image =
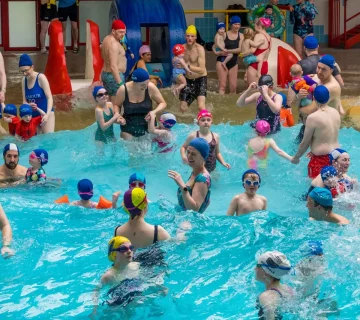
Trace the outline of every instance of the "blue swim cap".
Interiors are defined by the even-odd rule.
[[[19,67],[28,66],[33,66],[33,63],[29,55],[27,54],[23,54],[20,56],[19,63]]]
[[[12,143],[5,145],[5,147],[3,149],[3,155],[5,158],[6,153],[11,150],[13,151],[17,151],[19,156],[20,156],[20,152],[18,146],[16,144]]]
[[[145,176],[141,173],[133,173],[129,178],[129,186],[132,182],[136,181],[140,181],[144,183],[145,184],[146,184],[146,180]]]
[[[320,241],[315,240],[311,240],[309,241],[308,242],[309,250],[307,255],[322,256],[323,254],[322,242]]]
[[[48,152],[46,150],[42,149],[37,149],[33,150],[33,151],[38,158],[39,160],[40,158],[41,164],[42,166],[47,164],[48,162]]]
[[[333,204],[333,200],[332,196],[331,191],[325,188],[316,187],[307,195],[311,198],[318,203],[323,206],[332,206]]]
[[[331,55],[327,55],[329,54],[322,56],[319,61],[319,63],[322,63],[328,66],[332,69],[336,68],[335,67],[335,58]]]
[[[99,90],[104,89],[106,89],[102,86],[95,86],[93,89],[92,96],[93,94],[94,99],[96,99],[96,96]]]
[[[216,28],[217,32],[220,28],[225,28],[225,23],[223,22],[218,22],[216,26]]]
[[[261,178],[259,173],[257,173],[259,172],[253,169],[248,169],[250,170],[246,170],[243,174],[242,176],[242,180],[243,182],[246,175],[251,173],[256,174],[259,178],[259,183],[261,183]]]
[[[312,36],[307,36],[304,40],[304,47],[307,49],[311,49],[309,50],[316,49],[317,49],[319,45],[317,40],[316,37]]]
[[[26,116],[28,115],[32,115],[32,110],[31,106],[27,104],[24,104],[20,106],[20,117]]]
[[[5,114],[9,114],[15,116],[17,116],[18,113],[17,108],[14,104],[7,104],[4,109],[3,113]]]
[[[348,152],[344,150],[339,148],[335,148],[337,149],[332,150],[329,155],[330,163],[331,163],[338,158],[341,154],[346,153]]]
[[[131,76],[132,81],[137,82],[135,83],[141,82],[145,82],[143,81],[149,80],[149,73],[143,69],[141,68],[137,68],[132,74],[132,78]]]
[[[287,106],[287,96],[282,92],[277,93],[282,96],[283,99],[282,106]]]
[[[241,18],[238,16],[232,16],[230,19],[230,23],[231,25],[237,23],[241,24]]]
[[[320,104],[325,104],[329,101],[330,97],[330,95],[329,91],[326,86],[320,85],[316,87],[314,91],[314,97],[315,101],[319,103]]]
[[[91,181],[87,179],[83,179],[78,182],[78,193],[82,200],[90,200],[93,196],[93,185]]]
[[[196,138],[192,140],[189,145],[190,146],[194,148],[198,151],[199,151],[202,157],[206,160],[208,156],[210,151],[210,147],[208,142],[205,139],[201,138]]]
[[[337,175],[337,170],[332,166],[326,166],[321,169],[321,175],[322,181],[325,181],[327,178],[332,177],[336,177]]]

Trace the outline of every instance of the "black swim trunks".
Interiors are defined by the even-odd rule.
[[[50,5],[50,7],[49,9],[47,4],[42,4],[40,7],[40,20],[43,21],[47,21],[49,22],[57,18],[57,6],[53,4]]]
[[[59,6],[58,11],[59,21],[64,22],[66,22],[68,18],[69,18],[71,22],[77,22],[78,20],[78,7],[76,3],[76,1],[74,4],[68,7],[64,7],[60,8]]]
[[[205,96],[206,98],[207,92],[207,76],[204,76],[199,78],[193,79],[189,79],[185,77],[187,82],[187,84],[185,88],[180,91],[179,98],[180,101],[184,101],[190,106],[194,100],[195,100],[200,96]]]

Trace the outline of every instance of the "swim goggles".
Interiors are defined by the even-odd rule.
[[[139,187],[140,188],[144,188],[145,186],[146,185],[142,182],[138,182],[134,181],[135,182],[131,182],[130,185],[131,188]]]
[[[119,246],[118,248],[110,250],[113,252],[117,252],[124,253],[128,251],[128,250],[133,251],[134,251],[134,246],[132,245],[129,246],[123,245]]]
[[[108,92],[103,92],[105,93],[99,93],[95,96],[98,98],[105,96],[108,96]]]
[[[259,186],[260,185],[258,181],[254,181],[246,180],[243,182],[249,186],[251,186],[251,185],[255,187]]]
[[[276,266],[278,265],[274,266],[276,265],[272,266],[267,264],[258,264],[255,266],[261,268],[259,267],[273,268],[271,269],[277,268],[281,270],[285,270],[288,271],[292,269],[292,267],[290,267]]]

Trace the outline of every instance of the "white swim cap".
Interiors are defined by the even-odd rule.
[[[171,128],[177,123],[175,115],[171,113],[166,112],[161,115],[159,120],[164,126],[164,127],[169,129]]]
[[[258,257],[258,264],[257,266],[263,268],[264,272],[273,277],[277,279],[279,279],[283,276],[289,273],[292,268],[291,265],[289,261],[283,253],[276,251],[268,251]]]

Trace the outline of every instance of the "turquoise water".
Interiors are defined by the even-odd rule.
[[[297,296],[287,309],[284,319],[314,319],[321,311],[332,310],[329,319],[354,319],[360,313],[359,236],[359,196],[357,192],[347,195],[336,204],[334,211],[345,215],[353,224],[343,227],[308,221],[305,203],[301,198],[309,184],[306,174],[307,159],[303,158],[297,167],[271,152],[268,169],[262,173],[262,183],[259,193],[267,197],[269,212],[259,212],[239,218],[225,216],[228,205],[235,194],[242,192],[241,176],[246,167],[245,145],[253,134],[246,123],[244,126],[216,125],[213,130],[221,135],[223,157],[233,166],[229,171],[219,166],[213,176],[211,203],[204,215],[177,211],[176,184],[167,177],[167,169],[174,169],[181,173],[186,182],[191,169],[180,162],[179,147],[190,131],[197,129],[195,125],[177,125],[174,130],[177,144],[175,153],[161,154],[153,153],[146,140],[135,146],[118,142],[97,150],[93,141],[95,125],[79,131],[67,131],[36,137],[27,143],[19,145],[21,152],[20,164],[27,166],[28,155],[35,147],[43,147],[49,151],[49,163],[45,167],[47,176],[62,179],[61,186],[31,188],[23,187],[0,190],[0,199],[13,228],[15,256],[9,260],[0,260],[1,275],[0,284],[0,319],[86,319],[92,310],[92,291],[103,273],[111,264],[107,259],[107,241],[112,237],[115,226],[125,222],[127,217],[121,209],[104,211],[88,210],[82,208],[54,205],[52,201],[67,193],[71,201],[77,199],[76,186],[78,180],[89,177],[94,183],[95,202],[101,194],[109,199],[115,190],[126,191],[128,176],[138,170],[146,174],[148,198],[152,200],[147,217],[148,222],[164,226],[173,237],[181,221],[190,221],[192,225],[185,242],[173,241],[164,245],[168,267],[154,270],[163,274],[162,281],[169,291],[166,296],[154,293],[140,305],[127,307],[128,319],[257,319],[256,299],[264,287],[254,280],[255,256],[267,250],[284,251],[294,266],[302,260],[302,250],[310,239],[322,239],[326,261],[325,271],[319,276],[318,298]],[[358,132],[352,129],[341,129],[340,142],[352,157],[351,176],[360,176],[360,169],[357,165],[360,156]],[[298,126],[285,130],[274,137],[278,145],[291,155],[298,148],[292,143],[299,130]],[[99,319],[126,319],[118,311],[103,307],[99,311]],[[283,281],[297,289],[304,285],[297,275],[290,275]],[[349,210],[348,202],[352,204],[355,209]],[[1,147],[9,140],[2,140]]]

